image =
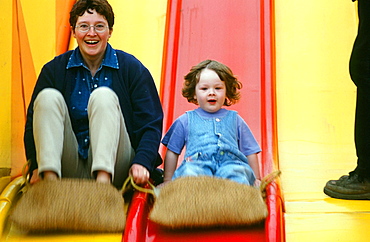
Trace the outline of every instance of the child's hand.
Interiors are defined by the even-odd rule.
[[[253,186],[259,188],[261,184],[261,180],[257,179],[256,179]]]

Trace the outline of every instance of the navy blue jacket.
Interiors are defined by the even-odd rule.
[[[122,112],[131,142],[133,148],[136,154],[133,160],[132,164],[138,164],[142,165],[151,171],[163,162],[158,152],[162,133],[163,113],[156,87],[152,77],[147,68],[138,60],[133,56],[120,50],[116,50],[119,64],[119,69],[114,70],[112,86],[113,91],[117,94]],[[27,160],[31,160],[31,171],[37,168],[36,153],[33,134],[33,103],[39,92],[45,88],[54,88],[60,91],[64,97],[70,113],[71,113],[71,102],[70,97],[75,85],[76,68],[66,69],[67,64],[72,51],[69,51],[56,57],[51,61],[44,65],[36,83],[27,112],[27,117],[25,129],[24,140]]]

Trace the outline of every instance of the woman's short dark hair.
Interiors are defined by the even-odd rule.
[[[223,64],[214,60],[206,60],[201,62],[197,65],[192,67],[190,71],[184,78],[185,80],[182,91],[182,95],[191,103],[198,104],[197,100],[194,98],[195,94],[195,89],[196,85],[199,81],[201,73],[203,69],[209,69],[215,71],[221,80],[225,82],[226,90],[226,97],[224,105],[229,106],[236,103],[240,98],[240,93],[239,91],[242,87],[242,83],[238,81],[237,77],[233,73],[230,68]]]
[[[114,15],[113,10],[111,6],[108,2],[107,0],[78,0],[73,6],[71,11],[70,14],[69,22],[71,27],[75,28],[78,17],[82,16],[85,12],[92,13],[91,10],[94,10],[101,15],[104,16],[108,23],[109,29],[112,29],[114,24]]]

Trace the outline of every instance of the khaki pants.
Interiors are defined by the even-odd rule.
[[[128,175],[128,171],[134,154],[126,128],[124,120],[119,104],[117,95],[110,89],[106,87],[100,87],[91,94],[88,104],[88,111],[90,143],[89,155],[87,161],[80,159],[78,153],[78,145],[76,137],[73,131],[67,106],[61,93],[55,89],[47,88],[41,91],[38,95],[34,103],[34,113],[33,128],[35,144],[36,148],[39,174],[45,171],[53,171],[57,173],[59,177],[80,178],[94,178],[94,172],[101,170],[111,173],[113,178],[113,185],[120,188]]]

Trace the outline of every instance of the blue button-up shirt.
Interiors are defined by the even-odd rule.
[[[76,135],[79,148],[79,154],[83,159],[87,159],[89,146],[89,127],[87,109],[88,101],[91,93],[97,88],[103,86],[112,88],[112,79],[113,75],[112,71],[115,69],[119,69],[119,65],[116,52],[110,45],[107,45],[106,52],[102,63],[93,77],[89,69],[84,62],[81,54],[79,48],[76,48],[71,55],[66,68],[68,69],[73,68],[77,68],[75,80],[76,84],[71,96],[71,120],[73,129]]]

